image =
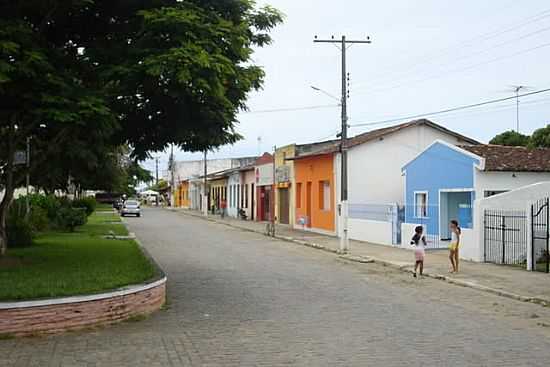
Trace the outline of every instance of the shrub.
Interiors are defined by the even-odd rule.
[[[85,197],[87,198],[78,199],[73,201],[72,206],[75,208],[84,208],[86,212],[87,216],[89,216],[95,211],[97,204],[95,198],[91,197]]]
[[[53,195],[46,195],[34,194],[30,196],[30,202],[32,208],[39,207],[43,209],[46,213],[48,219],[52,224],[56,219],[58,210],[60,209],[62,204],[59,198],[58,198]]]
[[[79,208],[63,207],[58,210],[56,224],[62,229],[68,230],[73,232],[76,227],[86,224],[87,220],[86,210]]]
[[[20,198],[12,202],[8,214],[6,226],[8,237],[8,247],[20,247],[29,246],[32,244],[33,232],[31,225],[25,218],[26,210],[26,206],[25,199]]]
[[[33,231],[41,232],[46,230],[49,226],[50,222],[48,216],[48,212],[44,209],[38,206],[32,206],[31,209],[29,219],[29,223]]]
[[[17,247],[23,247],[32,245],[33,235],[32,227],[28,221],[21,217],[10,217],[7,223],[8,243],[8,247],[12,248]]]

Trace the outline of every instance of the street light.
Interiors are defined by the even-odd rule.
[[[318,87],[311,85],[310,87],[314,90],[326,95],[327,96],[341,103],[341,99],[322,89]]]

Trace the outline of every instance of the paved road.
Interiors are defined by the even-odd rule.
[[[284,242],[270,240],[260,235],[158,209],[147,209],[142,218],[128,219],[133,230],[169,275],[168,307],[141,322],[128,322],[93,332],[81,332],[51,337],[0,341],[0,366],[370,366],[459,366],[546,366],[550,357],[550,309],[505,299],[428,279],[418,280],[378,265],[349,263],[330,254]]]

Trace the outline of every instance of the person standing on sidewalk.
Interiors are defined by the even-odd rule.
[[[220,206],[221,212],[221,217],[222,219],[226,216],[225,215],[227,204],[226,200],[223,198],[222,198]]]
[[[425,249],[427,245],[426,239],[423,233],[423,227],[418,225],[415,229],[415,233],[411,241],[411,245],[415,246],[414,250],[415,256],[415,266],[413,275],[416,279],[417,273],[419,267],[419,275],[422,276],[423,274],[423,269],[425,254]]]
[[[459,270],[459,248],[460,242],[461,230],[459,226],[458,221],[452,219],[450,223],[451,237],[451,242],[449,247],[450,251],[449,256],[452,268],[450,271],[452,273],[457,273]]]

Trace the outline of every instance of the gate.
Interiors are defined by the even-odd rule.
[[[521,211],[485,210],[484,217],[484,261],[497,264],[518,265],[526,266],[527,262],[528,241],[527,222],[525,212]]]
[[[532,269],[535,271],[550,272],[550,236],[549,231],[550,223],[550,198],[545,198],[534,203],[531,207],[531,237],[532,243],[531,249]]]

